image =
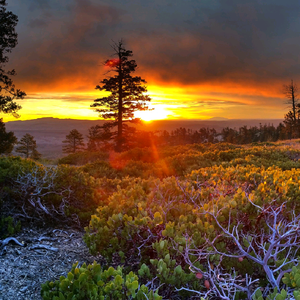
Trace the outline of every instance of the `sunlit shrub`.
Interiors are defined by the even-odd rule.
[[[117,257],[120,262],[128,266],[135,267],[145,264],[149,267],[151,276],[156,277],[164,287],[160,291],[163,296],[175,295],[176,289],[172,280],[172,266],[180,266],[189,280],[181,282],[187,286],[200,284],[197,289],[203,289],[204,281],[194,281],[195,276],[189,270],[184,254],[187,247],[198,250],[205,246],[208,240],[212,241],[222,234],[216,220],[225,226],[227,221],[231,219],[230,230],[235,226],[239,226],[240,233],[256,235],[268,230],[264,217],[264,213],[257,210],[256,205],[267,208],[273,203],[275,207],[285,206],[281,216],[288,221],[293,216],[289,213],[293,211],[296,215],[300,213],[300,172],[295,169],[284,171],[278,167],[268,168],[256,167],[252,165],[243,166],[239,165],[226,167],[222,165],[197,169],[184,178],[178,179],[171,177],[161,180],[153,179],[132,181],[131,185],[120,188],[109,197],[106,204],[98,207],[97,212],[92,218],[89,226],[86,230],[85,240],[92,253],[100,253],[110,262]],[[232,269],[242,276],[246,275],[259,277],[261,286],[267,285],[264,270],[259,266],[254,267],[250,260],[245,259],[240,261],[236,258],[223,258],[221,267],[229,273]],[[222,252],[233,251],[236,246],[227,238],[219,237],[215,248]],[[194,265],[206,272],[208,264],[194,261]],[[208,212],[219,211],[218,218],[214,219]],[[211,258],[211,263],[218,263],[218,257]],[[175,261],[169,266],[165,259]],[[247,162],[253,158],[253,156],[244,158]],[[283,259],[279,254],[278,259]]]
[[[12,157],[1,157],[0,160],[0,183],[11,181],[11,180],[16,178],[21,170],[24,170],[24,172],[30,172],[37,165],[39,165],[37,163],[30,159],[23,159],[20,157],[16,157],[10,156]]]
[[[157,161],[159,159],[157,151],[155,148],[135,148],[130,150],[129,150],[119,154],[116,157],[116,159],[123,161],[129,161],[129,160],[142,162],[145,163],[153,163]]]
[[[108,152],[91,152],[88,151],[84,152],[78,152],[70,154],[58,160],[58,164],[78,165],[83,165],[99,160],[103,161],[101,160],[107,161],[109,157],[109,156]]]
[[[91,163],[87,164],[82,167],[81,166],[82,172],[83,171],[96,178],[107,178],[111,179],[120,178],[121,176],[120,171],[117,170],[113,168],[109,162],[103,161],[98,161]]]

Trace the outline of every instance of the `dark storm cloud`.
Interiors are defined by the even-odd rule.
[[[147,67],[156,70],[156,74],[162,79],[175,81],[187,84],[208,81],[232,80],[253,82],[261,80],[267,81],[282,77],[289,78],[299,75],[300,68],[297,63],[299,50],[299,25],[300,5],[299,1],[290,1],[288,5],[280,1],[243,1],[223,0],[218,3],[218,6],[195,10],[195,14],[191,16],[189,24],[175,27],[177,30],[169,34],[166,30],[145,36],[145,32],[141,32],[140,36],[146,43],[149,39],[150,52],[145,46]],[[139,41],[135,44],[138,48]],[[155,55],[154,59],[151,53]]]
[[[185,0],[155,0],[151,1],[135,0],[79,0],[55,1],[12,0],[11,10],[18,14],[20,20],[19,31],[19,46],[13,52],[11,62],[18,71],[18,80],[37,87],[49,86],[54,89],[60,85],[69,85],[78,89],[93,88],[102,76],[101,62],[110,56],[111,52],[110,44],[112,40],[124,39],[128,48],[133,50],[139,66],[139,71],[145,78],[164,83],[197,84],[212,82],[231,82],[253,84],[264,82],[268,84],[274,81],[283,82],[292,78],[299,79],[300,69],[298,59],[300,48],[300,2],[293,0],[286,3],[281,0],[215,0],[205,1]]]
[[[121,10],[104,4],[94,3],[91,1],[77,0],[75,1],[66,1],[59,11],[56,14],[53,6],[39,9],[39,13],[44,14],[42,19],[38,18],[30,20],[27,24],[30,29],[29,31],[23,30],[19,35],[19,46],[15,49],[11,59],[18,67],[18,80],[29,86],[33,86],[42,90],[44,86],[49,89],[54,89],[58,86],[69,84],[70,88],[80,89],[86,87],[89,80],[92,88],[99,80],[99,60],[102,56],[101,51],[101,38],[104,36],[120,22]],[[108,49],[111,39],[108,35],[104,40],[109,41],[106,46]],[[92,81],[96,79],[96,83]],[[27,16],[32,14],[27,13]]]

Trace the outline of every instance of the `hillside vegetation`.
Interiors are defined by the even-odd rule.
[[[101,259],[92,265],[78,265],[75,261],[72,268],[57,280],[45,282],[41,288],[41,299],[254,299],[300,299],[299,233],[300,223],[300,151],[298,142],[291,144],[269,144],[239,146],[230,144],[198,144],[141,149],[137,148],[121,153],[77,153],[61,159],[57,167],[45,167],[35,162],[17,157],[0,157],[0,188],[2,217],[1,221],[2,249],[6,237],[11,237],[20,226],[27,226],[28,222],[36,224],[66,224],[85,228],[84,240],[93,255],[100,255]]]

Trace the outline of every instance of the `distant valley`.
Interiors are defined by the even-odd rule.
[[[87,141],[88,130],[91,126],[100,125],[106,121],[100,120],[81,120],[69,119],[47,118],[38,119],[23,121],[13,121],[5,123],[7,131],[13,131],[18,139],[22,138],[27,133],[31,134],[36,139],[38,147],[38,151],[42,154],[43,158],[54,159],[61,157],[64,155],[62,151],[62,142],[66,136],[72,129],[76,129],[85,136]],[[215,128],[217,132],[220,132],[223,128],[228,127],[237,129],[243,126],[257,126],[267,124],[278,126],[279,123],[283,121],[282,119],[254,120],[256,119],[223,119],[213,118],[209,120],[159,120],[150,122],[146,122],[141,126],[137,127],[142,130],[153,131],[166,130],[170,132],[171,131],[181,127],[194,130],[198,130],[203,127],[211,128]]]

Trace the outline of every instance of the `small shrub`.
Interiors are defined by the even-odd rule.
[[[117,269],[110,267],[105,270],[98,264],[95,262],[91,265],[83,264],[82,267],[78,268],[78,263],[75,263],[72,268],[67,277],[61,276],[60,279],[53,282],[48,281],[42,285],[41,295],[44,300],[76,299],[77,300],[95,299],[105,300],[103,299],[119,300],[123,299],[152,300],[160,300],[163,298],[158,295],[157,291],[150,290],[144,285],[140,285],[138,276],[132,272],[125,275],[121,267],[117,267]]]
[[[15,222],[14,219],[10,216],[6,217],[1,217],[0,222],[0,238],[3,238],[14,235],[15,234],[20,231],[21,227],[21,221]]]
[[[68,155],[58,160],[58,164],[78,165],[84,165],[88,163],[91,163],[98,160],[102,161],[103,159],[104,161],[108,160],[109,154],[105,152],[77,152]]]

